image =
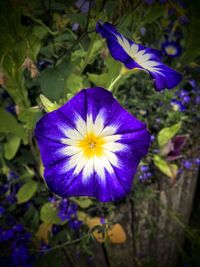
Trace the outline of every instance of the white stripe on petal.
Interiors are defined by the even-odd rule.
[[[81,116],[78,114],[76,114],[76,120],[75,124],[76,122],[76,127],[78,131],[83,136],[85,136],[87,132],[87,126],[85,120],[83,120]]]
[[[82,140],[83,138],[83,137],[78,140],[76,140],[68,138],[61,138],[59,141],[63,144],[65,144],[71,146],[77,146],[79,142],[79,140]]]
[[[107,159],[109,159],[110,163],[114,166],[119,166],[119,161],[117,156],[112,152],[108,150],[104,150],[104,154]]]
[[[104,128],[104,120],[105,122],[104,115],[105,117],[104,112],[102,109],[97,116],[94,123],[94,131],[96,135],[99,135],[102,131]]]
[[[128,40],[122,36],[116,35],[116,37],[118,41],[118,43],[122,46],[126,53],[130,54],[131,45],[130,44]]]
[[[94,156],[94,169],[99,177],[100,177],[101,181],[105,181],[105,173],[104,166],[98,157]]]
[[[75,167],[76,166],[74,171],[74,175],[78,175],[82,170],[85,166],[88,161],[88,159],[84,156],[82,152],[80,153],[75,155],[72,157],[77,157],[75,156],[81,154],[80,158],[79,156],[75,159],[76,163]]]
[[[75,128],[71,129],[73,128],[68,128],[68,129],[61,126],[60,128],[64,135],[69,138],[72,139],[79,140],[83,138],[83,137]]]
[[[115,125],[108,125],[110,126],[106,126],[100,134],[99,136],[102,137],[109,136],[115,134],[119,126]]]
[[[58,150],[58,152],[55,152],[61,154],[65,156],[72,156],[80,152],[81,152],[81,148],[79,148],[75,146],[66,146]]]
[[[125,144],[114,142],[108,142],[110,143],[105,143],[103,147],[103,148],[108,150],[112,152],[115,152],[127,150],[128,146]]]
[[[121,139],[121,135],[117,134],[119,135],[112,135],[103,137],[104,142],[106,143],[113,142],[117,141]]]
[[[94,126],[93,121],[92,114],[91,114],[87,116],[87,133],[95,132],[94,131]]]
[[[140,47],[136,44],[132,44],[131,47],[129,55],[132,57],[134,57],[137,52],[138,52],[139,48]]]
[[[66,169],[69,170],[70,170],[77,166],[81,161],[83,157],[83,152],[81,152],[76,154],[72,156],[71,156],[67,163]]]
[[[83,180],[84,180],[89,177],[91,176],[94,171],[94,159],[92,156],[92,158],[88,160],[84,168],[83,169]]]

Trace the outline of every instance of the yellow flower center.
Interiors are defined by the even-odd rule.
[[[84,154],[85,157],[89,159],[90,158],[94,156],[98,156],[99,157],[103,155],[103,146],[105,143],[104,138],[102,137],[97,136],[93,133],[87,133],[87,134],[83,140],[79,141],[78,145],[82,150]]]
[[[171,46],[167,46],[169,47],[166,47],[166,50],[167,54],[171,55],[175,55],[176,53],[176,48]]]

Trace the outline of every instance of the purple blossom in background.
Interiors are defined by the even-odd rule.
[[[186,108],[182,103],[181,101],[174,99],[172,99],[170,103],[175,111],[178,111],[182,112],[186,110]]]
[[[183,165],[186,169],[190,169],[192,166],[192,162],[188,161],[190,160],[185,160],[184,162],[183,160]]]
[[[145,181],[151,178],[152,176],[152,171],[151,173],[150,169],[148,165],[143,165],[139,166],[140,173],[139,178],[140,181]]]
[[[177,57],[181,55],[181,48],[179,44],[179,43],[172,41],[165,41],[162,45],[162,49],[165,54],[166,55],[170,57]]]
[[[82,223],[82,222],[78,220],[77,215],[77,210],[78,208],[76,204],[66,199],[62,199],[59,205],[59,210],[58,215],[62,221],[63,221],[67,220],[68,222],[69,227],[73,230],[77,230],[81,227]]]
[[[87,196],[94,197],[103,202],[118,200],[124,197],[131,189],[134,175],[141,158],[147,154],[150,142],[150,135],[146,128],[145,124],[138,120],[124,109],[119,104],[109,91],[99,87],[82,90],[63,106],[56,110],[45,115],[36,125],[35,134],[39,147],[43,163],[45,168],[44,175],[45,180],[51,191],[62,197],[77,196]]]
[[[162,52],[158,50],[150,48],[137,44],[121,35],[110,23],[104,23],[98,22],[96,26],[96,31],[104,38],[106,38],[108,47],[113,58],[123,63],[127,69],[138,69],[143,70],[149,73],[152,78],[154,82],[155,90],[160,91],[166,88],[171,89],[178,85],[182,79],[182,75],[165,65],[161,62]]]

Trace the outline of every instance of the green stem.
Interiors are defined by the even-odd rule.
[[[112,81],[108,88],[109,91],[113,91],[114,84],[115,86],[116,84],[122,77],[122,73],[121,73],[113,80]]]
[[[91,53],[93,49],[94,44],[97,36],[96,32],[93,36],[89,46],[88,51],[85,57],[85,61],[84,61],[82,66],[81,67],[80,71],[83,72],[85,68],[89,62]]]

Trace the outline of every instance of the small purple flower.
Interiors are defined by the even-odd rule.
[[[149,73],[152,78],[154,82],[155,90],[160,91],[166,88],[171,89],[178,85],[182,79],[182,75],[165,65],[161,62],[162,52],[158,50],[150,48],[137,44],[121,35],[110,23],[104,23],[98,22],[96,26],[96,32],[100,34],[104,38],[106,38],[108,47],[113,58],[123,63],[127,69],[138,69],[143,70]]]
[[[141,165],[143,166],[140,166],[140,170],[143,172],[145,172],[149,170],[149,166],[145,165]]]
[[[5,229],[0,229],[0,242],[2,242],[12,239],[14,237],[14,233],[12,229],[4,230]]]
[[[68,223],[69,227],[73,230],[75,231],[79,230],[82,225],[82,222],[76,219],[72,219],[74,220],[70,220]]]
[[[87,196],[94,197],[103,202],[118,200],[124,197],[131,189],[134,175],[141,158],[145,156],[148,150],[150,142],[150,135],[146,128],[145,124],[138,120],[124,109],[119,104],[109,91],[99,87],[82,90],[63,106],[55,111],[48,113],[36,124],[35,135],[39,146],[42,159],[45,169],[44,174],[45,180],[51,191],[62,197],[79,196]]]
[[[175,111],[178,111],[182,112],[186,110],[186,108],[182,103],[181,101],[174,99],[172,99],[170,103]]]
[[[162,45],[162,50],[164,51],[165,55],[169,56],[170,57],[177,57],[181,55],[181,49],[180,45],[176,42],[172,41],[165,41]]]
[[[192,163],[190,161],[186,160],[183,162],[183,166],[187,169],[190,169],[192,167]]]
[[[195,164],[200,165],[200,158],[196,158],[194,161]]]
[[[182,100],[184,101],[182,102],[188,104],[190,101],[190,96],[184,96]]]

